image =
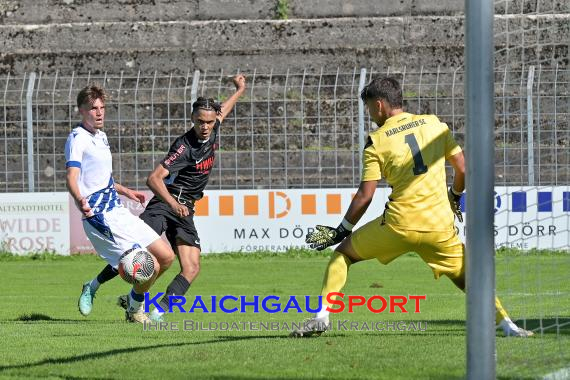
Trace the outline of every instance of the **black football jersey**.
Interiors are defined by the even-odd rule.
[[[216,140],[220,125],[220,121],[216,120],[215,124],[209,139],[204,142],[199,141],[193,129],[190,130],[183,135],[177,138],[171,146],[167,155],[161,162],[162,166],[168,170],[169,174],[164,180],[166,186],[170,193],[182,203],[189,200],[197,200],[202,198],[204,189],[208,182],[210,172],[214,164],[216,144]]]

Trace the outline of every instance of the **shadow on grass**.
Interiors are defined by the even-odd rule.
[[[104,323],[108,325],[109,321],[103,320],[76,319],[53,318],[48,315],[37,313],[32,313],[28,314],[23,314],[12,320],[4,320],[0,321],[0,323],[13,322],[38,323],[54,322],[55,323]],[[119,321],[122,323],[124,321]]]
[[[49,358],[39,361],[15,365],[0,365],[0,372],[15,369],[28,369],[33,367],[37,367],[45,365],[53,365],[74,363],[89,360],[104,358],[126,353],[137,353],[160,348],[167,348],[219,343],[255,339],[279,339],[288,338],[285,336],[266,335],[262,336],[219,336],[215,339],[197,342],[191,342],[164,344],[160,344],[141,347],[133,347],[117,349],[58,358]]]
[[[465,336],[465,320],[402,320],[400,321],[378,321],[382,324],[368,323],[367,327],[360,325],[360,330],[356,331],[351,329],[345,330],[341,328],[336,329],[335,337],[340,336],[346,336],[346,334],[362,334],[368,336],[375,336],[379,337],[386,336],[400,336],[404,337],[415,336],[431,337],[436,336]],[[333,324],[333,328],[338,327]],[[347,327],[351,324],[346,324]]]
[[[373,323],[368,324],[368,329],[359,329],[367,335],[383,335],[430,336],[439,336],[443,335],[447,336],[456,335],[465,336],[466,332],[466,320],[437,320],[415,321],[404,321],[403,325],[398,326],[399,321],[386,321],[380,326],[383,330],[376,329]],[[550,336],[570,336],[570,318],[550,318],[548,319],[528,319],[515,321],[518,326],[534,332],[536,337],[542,334]],[[338,329],[336,325],[332,324],[335,332],[335,336],[344,336],[343,332],[351,333],[351,330]],[[502,337],[503,335],[500,329],[497,329],[497,336]],[[409,327],[414,323],[416,327]],[[394,325],[387,326],[390,322]],[[423,327],[423,330],[417,327]]]
[[[43,314],[36,313],[33,313],[29,314],[24,314],[15,319],[17,321],[27,321],[25,322],[34,321],[53,321],[54,319],[47,315]]]
[[[556,319],[552,318],[546,319],[532,319],[520,320],[514,321],[517,325],[526,329],[531,330],[535,332],[535,334],[541,334],[555,335],[557,334],[570,336],[570,318],[565,317]]]
[[[0,372],[21,369],[26,369],[48,365],[54,365],[75,363],[89,360],[100,359],[128,353],[143,353],[149,350],[164,348],[170,348],[222,343],[252,340],[274,340],[291,339],[286,335],[249,335],[245,336],[217,336],[213,339],[195,342],[186,342],[150,345],[150,346],[121,348],[103,351],[57,358],[48,358],[38,361],[14,365],[0,365]],[[366,331],[363,335],[370,335],[381,336],[386,334],[391,335],[415,335],[419,336],[440,335],[450,336],[450,330],[455,335],[465,335],[465,320],[427,320],[427,331]],[[15,320],[24,322],[47,321],[68,321],[77,322],[77,320],[65,320],[55,319],[43,314],[30,314],[21,316]],[[558,324],[562,325],[561,334],[570,334],[570,319],[564,318],[558,320]],[[333,330],[335,336],[327,336],[327,338],[339,338],[352,336],[353,331],[343,331]],[[541,322],[537,319],[526,319],[527,328],[539,328]],[[543,319],[542,324],[543,328],[556,323],[556,319]],[[556,329],[546,329],[545,333],[556,333]],[[440,326],[432,331],[428,331],[430,326]],[[406,323],[413,322],[420,322],[418,321],[409,321]],[[225,377],[221,376],[220,379]]]
[[[557,319],[553,318],[537,319],[515,320],[515,323],[520,327],[540,333],[542,328],[544,334],[550,334],[554,335],[558,334],[563,335],[570,335],[570,317],[562,317]],[[466,320],[427,320],[428,330],[430,325],[441,326],[455,326],[460,329],[466,329]],[[438,331],[446,331],[448,330],[443,330],[438,328]],[[413,321],[405,321],[409,323]]]
[[[32,313],[30,314],[23,314],[18,317],[14,319],[14,321],[29,322],[43,322],[47,321],[52,322],[82,322],[81,320],[75,319],[65,319],[53,318],[47,315],[43,314],[36,313]]]

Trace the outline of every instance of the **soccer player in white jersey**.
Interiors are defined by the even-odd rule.
[[[102,130],[104,124],[106,95],[104,89],[96,85],[89,85],[81,90],[77,98],[77,105],[82,118],[81,123],[72,130],[68,137],[65,147],[66,168],[67,172],[66,183],[69,192],[75,201],[76,205],[83,215],[82,223],[86,234],[97,252],[108,264],[96,278],[84,284],[79,301],[79,310],[84,315],[88,315],[91,311],[94,296],[100,284],[116,276],[119,259],[124,252],[134,247],[142,247],[152,254],[155,264],[155,273],[149,281],[143,284],[135,284],[130,292],[126,314],[127,321],[143,323],[149,319],[143,311],[144,294],[151,286],[159,275],[169,267],[174,259],[174,252],[153,230],[121,204],[118,193],[141,203],[145,201],[144,193],[133,190],[114,182],[112,174],[112,156],[106,135]]]

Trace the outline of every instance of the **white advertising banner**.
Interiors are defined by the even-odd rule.
[[[216,252],[237,251],[250,252],[262,250],[275,251],[284,251],[290,248],[306,248],[304,241],[306,234],[318,224],[330,225],[335,227],[340,223],[356,189],[300,189],[298,190],[250,190],[228,191],[208,191],[206,197],[197,204],[195,222],[204,252]],[[368,212],[359,225],[382,214],[387,197],[386,189],[378,189]]]
[[[223,252],[285,251],[290,248],[303,248],[305,235],[319,223],[335,227],[339,224],[357,189],[296,189],[292,190],[210,190],[195,206],[195,221],[204,253]],[[0,249],[18,254],[33,252],[54,251],[62,254],[94,252],[83,231],[80,215],[67,193],[24,193],[20,194],[0,194]],[[495,224],[494,228],[496,247],[510,247],[526,250],[531,248],[566,250],[570,247],[570,187],[496,187],[495,198]],[[390,188],[378,188],[368,210],[356,228],[382,214],[390,192]],[[124,203],[137,215],[144,209],[128,200]],[[465,241],[465,226],[456,221],[459,236]]]
[[[204,252],[249,251],[263,250],[283,251],[289,248],[305,247],[304,237],[317,223],[335,227],[340,223],[357,189],[304,189],[295,190],[210,191],[197,207],[196,223]],[[568,249],[570,245],[570,189],[566,187],[496,187],[495,198],[495,224],[494,228],[496,247],[508,247],[526,250],[534,248],[545,249]],[[372,202],[356,228],[379,216],[383,213],[391,188],[378,188]],[[465,242],[465,225],[456,221],[456,226],[461,238]],[[465,214],[465,198],[461,203]]]
[[[570,187],[559,186],[555,187],[495,187],[495,221],[494,230],[496,247],[506,247],[526,250],[535,248],[540,249],[566,250],[570,249]],[[464,241],[464,228],[460,228],[460,235]]]
[[[70,232],[68,198],[68,193],[6,193],[0,195],[0,250],[17,254],[24,254],[40,252],[56,252],[60,254],[69,255]]]

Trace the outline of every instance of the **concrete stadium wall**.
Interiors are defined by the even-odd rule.
[[[0,3],[0,21],[4,24],[37,24],[79,22],[114,21],[118,22],[194,20],[220,20],[241,19],[245,20],[276,19],[280,18],[277,0],[262,1],[250,0],[167,0],[150,1],[146,0],[114,0],[103,2],[96,2],[89,0],[6,0]],[[396,2],[372,0],[288,0],[282,2],[285,6],[287,16],[291,19],[351,17],[376,17],[430,15],[457,15],[463,13],[464,2],[460,0],[401,0]]]
[[[189,69],[209,70],[222,68],[229,71],[255,69],[284,71],[288,68],[312,68],[331,65],[335,67],[372,66],[443,66],[456,67],[462,63],[463,43],[462,20],[451,17],[423,17],[414,19],[412,25],[407,18],[393,17],[389,18],[368,18],[310,19],[279,21],[270,20],[236,21],[188,21],[120,23],[108,22],[14,26],[10,28],[0,28],[0,38],[4,43],[0,69],[5,72],[41,71],[84,72],[155,71],[184,73]]]
[[[454,71],[464,65],[464,0],[266,0],[109,0],[101,1],[79,0],[0,0],[0,79],[8,73],[19,76],[32,71],[51,75],[94,74],[134,75],[138,73],[185,74],[192,71],[234,73],[238,70],[248,72],[277,73],[341,69],[347,71],[363,67],[375,72],[420,71],[421,66],[428,71]],[[511,13],[496,18],[495,28],[497,64],[511,63],[519,71],[523,56],[527,64],[533,59],[545,66],[567,68],[569,63],[570,21],[567,2],[556,0],[542,0],[535,3],[513,1],[502,13]],[[4,153],[12,155],[0,167],[21,167],[20,144],[9,144],[0,136],[0,147],[7,147]],[[507,56],[505,46],[525,41],[538,41],[545,28],[549,29],[551,45],[545,46],[529,43],[523,50],[511,49]],[[560,146],[560,155],[547,156],[542,161],[551,159],[560,165],[567,165],[567,141],[551,142]],[[537,9],[517,9],[518,3],[552,10],[561,9],[561,13],[540,16],[531,13]],[[17,107],[0,109],[8,120],[23,120],[22,108]],[[21,124],[7,123],[4,136],[21,136]],[[70,127],[67,122],[53,127],[53,135],[66,136]],[[64,146],[50,140],[40,147],[46,151],[56,151]],[[6,181],[19,187],[25,175],[23,170]],[[139,178],[130,165],[124,180],[128,185]],[[514,102],[504,114],[511,113],[516,126],[519,104]],[[505,173],[506,183],[517,183],[520,172]],[[246,174],[236,174],[235,182],[252,183],[253,179]],[[152,110],[166,114],[170,111],[169,104],[157,104]],[[61,169],[63,164],[49,158],[44,167]],[[452,105],[441,104],[438,113],[453,114]],[[519,96],[520,86],[506,88],[515,99]],[[457,119],[452,126],[455,131],[463,131],[462,119]],[[562,118],[558,119],[559,130],[567,130],[566,121]],[[282,149],[283,142],[274,137],[272,141],[276,149]],[[229,155],[224,167],[237,166]],[[45,189],[50,189],[52,177],[46,177]],[[351,166],[351,158],[335,164]],[[144,144],[155,141],[141,139],[140,148],[145,149]],[[505,162],[516,162],[517,157],[504,157]],[[271,167],[283,167],[283,162],[271,162]],[[142,124],[140,133],[148,136]],[[56,118],[51,114],[40,119]],[[320,163],[304,162],[315,167]],[[348,183],[351,179],[347,177],[340,180]],[[525,30],[523,37],[516,31]],[[211,184],[218,185],[214,177]],[[124,148],[132,149],[126,142]],[[64,160],[61,154],[56,160]]]
[[[463,1],[445,0],[436,1],[404,0],[397,2],[366,0],[318,0],[312,1],[282,0],[288,20],[279,20],[278,1],[230,0],[151,1],[147,0],[110,0],[103,3],[84,0],[7,0],[0,3],[0,74],[19,74],[32,71],[40,72],[85,73],[154,71],[184,73],[190,70],[265,70],[310,69],[324,67],[372,67],[380,70],[390,67],[439,67],[443,70],[457,68],[463,64],[464,36]],[[553,25],[562,35],[568,32],[569,19],[562,17],[537,18],[517,16],[496,22],[498,33],[509,25],[511,31],[523,24]],[[560,46],[553,59],[566,65],[568,61],[568,40],[560,38]]]

